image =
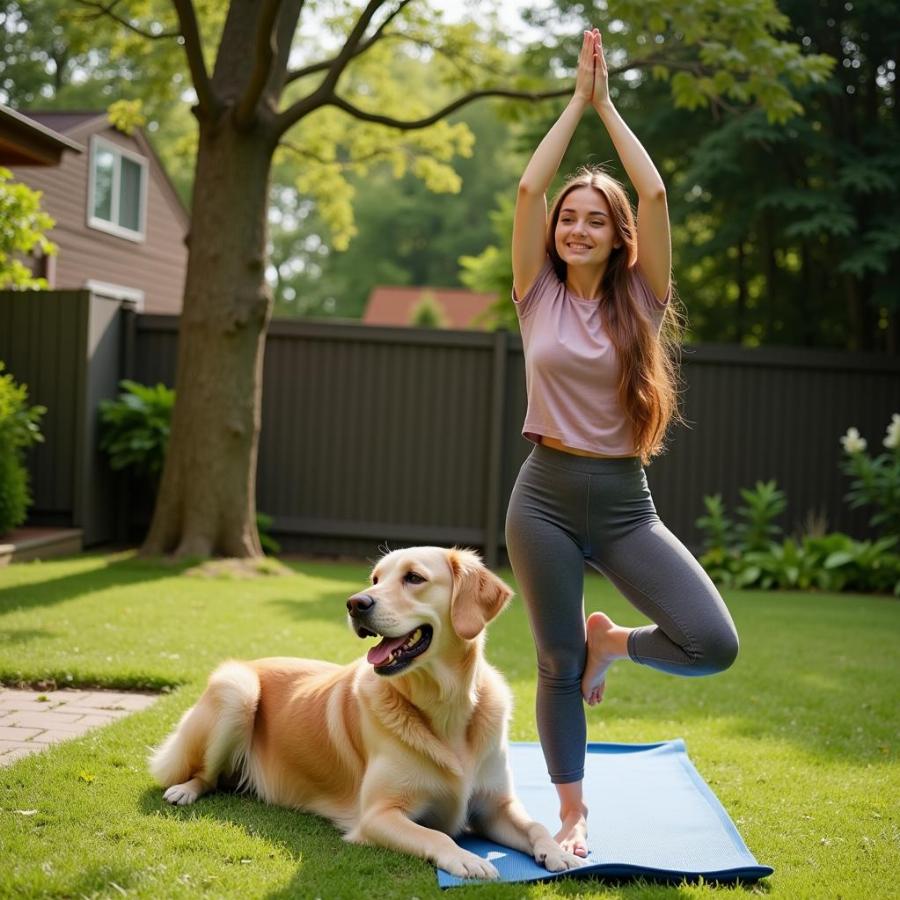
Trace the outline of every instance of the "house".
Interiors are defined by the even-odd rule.
[[[149,141],[138,128],[129,136],[111,126],[105,112],[20,112],[13,115],[34,125],[32,131],[55,135],[67,144],[84,147],[85,153],[63,155],[58,165],[42,165],[36,158],[8,165],[16,180],[43,192],[42,207],[57,223],[49,235],[58,248],[57,255],[36,260],[35,274],[45,277],[53,290],[89,288],[94,294],[133,302],[139,311],[155,313],[180,313],[187,260],[185,240],[189,225],[188,215]]]
[[[423,303],[434,303],[441,311],[444,326],[448,328],[483,330],[486,326],[479,320],[496,299],[496,294],[475,292],[463,289],[398,286],[377,286],[371,291],[362,319],[363,323],[375,325],[408,326],[412,324],[418,307]]]

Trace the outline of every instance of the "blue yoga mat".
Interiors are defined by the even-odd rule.
[[[692,764],[681,739],[655,744],[590,743],[587,748],[584,789],[589,812],[589,863],[582,868],[558,874],[548,872],[528,855],[470,835],[460,836],[458,844],[492,862],[504,881],[544,880],[563,876],[624,878],[641,876],[659,880],[703,878],[722,881],[754,881],[773,872],[772,868],[758,864],[742,840],[726,811]],[[510,762],[518,796],[532,817],[546,825],[553,834],[559,828],[557,792],[549,780],[540,746],[534,742],[510,744]],[[441,888],[473,883],[438,870],[438,882]]]

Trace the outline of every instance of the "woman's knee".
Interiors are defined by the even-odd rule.
[[[554,647],[547,651],[539,651],[538,660],[538,672],[539,680],[547,687],[564,692],[577,685],[579,689],[586,659],[585,651],[579,653],[570,648]]]
[[[699,675],[714,674],[727,670],[736,660],[739,650],[739,640],[735,627],[730,623],[724,623],[720,628],[707,632],[696,643],[696,650],[691,654],[692,660],[691,668]]]

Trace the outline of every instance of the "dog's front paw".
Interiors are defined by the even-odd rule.
[[[182,806],[193,804],[199,798],[199,792],[195,790],[191,787],[191,782],[181,784],[173,785],[166,790],[163,795],[163,799],[172,804]]]
[[[437,863],[440,868],[457,877],[471,879],[494,880],[500,879],[499,873],[492,863],[470,852],[460,848],[458,852],[441,859]]]
[[[550,872],[558,872],[580,867],[587,864],[589,860],[563,850],[558,843],[552,839],[538,841],[534,849],[534,857],[537,862],[542,865]]]

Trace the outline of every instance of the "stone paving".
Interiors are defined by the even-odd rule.
[[[0,768],[25,756],[42,750],[55,743],[80,736],[92,729],[108,724],[134,712],[145,709],[154,703],[161,695],[148,693],[74,690],[37,691],[4,689],[0,688]]]

